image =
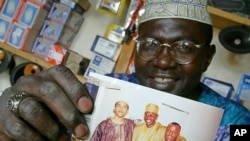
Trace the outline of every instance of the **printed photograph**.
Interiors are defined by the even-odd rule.
[[[89,140],[92,141],[108,141],[112,140],[135,141],[151,141],[155,140],[160,141],[198,141],[201,139],[208,139],[205,141],[212,141],[216,132],[223,112],[221,109],[190,100],[170,94],[165,93],[117,79],[94,73],[90,73],[90,76],[100,81],[99,86],[95,101],[95,108],[91,116],[90,124],[90,130],[91,134]],[[152,97],[156,97],[153,100]],[[199,130],[201,129],[207,129],[205,130]]]

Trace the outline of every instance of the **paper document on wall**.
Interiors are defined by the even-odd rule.
[[[181,127],[181,136],[188,141],[213,141],[215,136],[221,120],[223,113],[223,109],[218,108],[195,101],[171,94],[135,84],[114,78],[94,73],[90,73],[91,78],[98,82],[99,88],[95,101],[95,107],[93,112],[91,118],[89,125],[90,129],[90,136],[89,141],[93,135],[98,125],[104,120],[114,115],[114,106],[117,101],[125,101],[129,105],[129,109],[125,117],[126,118],[135,121],[135,126],[142,125],[145,121],[144,122],[145,109],[146,105],[150,104],[158,106],[157,112],[158,114],[157,123],[165,127],[172,122],[178,123]],[[144,139],[146,141],[149,139]]]

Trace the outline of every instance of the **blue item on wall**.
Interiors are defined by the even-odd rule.
[[[234,88],[232,84],[225,82],[215,79],[207,77],[204,77],[203,81],[201,82],[206,85],[221,95],[229,99],[230,99],[234,90]]]
[[[250,74],[243,74],[239,84],[238,89],[237,88],[236,94],[234,98],[235,101],[238,102],[241,100],[248,101],[250,101]]]

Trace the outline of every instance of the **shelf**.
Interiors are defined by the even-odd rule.
[[[222,29],[229,26],[238,25],[244,25],[248,27],[250,27],[250,19],[248,19],[238,15],[225,11],[211,6],[208,6],[207,9],[210,14],[213,26],[217,28]]]
[[[21,57],[30,61],[38,64],[43,67],[47,69],[48,68],[52,67],[53,65],[51,64],[39,57],[34,55],[34,54],[28,52],[22,51],[11,46],[7,44],[0,42],[0,48],[1,48],[9,52]]]
[[[0,42],[0,48],[1,48],[7,51],[20,57],[30,61],[38,64],[46,69],[47,69],[53,66],[52,64],[51,64],[39,57],[34,55],[34,54],[20,50],[13,47],[7,44]],[[74,75],[78,78],[78,80],[82,82],[82,83],[86,82],[86,78],[85,78],[80,75],[76,75],[78,74]]]

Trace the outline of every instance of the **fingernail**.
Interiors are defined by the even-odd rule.
[[[78,105],[82,113],[83,112],[89,112],[91,110],[92,106],[92,102],[89,98],[85,97],[81,97],[78,101]]]
[[[85,139],[87,137],[89,132],[88,127],[87,127],[83,124],[78,125],[75,129],[75,136],[78,138]]]

